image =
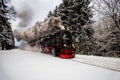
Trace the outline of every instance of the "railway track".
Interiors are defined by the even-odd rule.
[[[86,64],[100,67],[105,68],[111,70],[120,72],[120,59],[118,58],[108,58],[104,57],[90,56],[76,55],[76,57],[72,59],[71,60],[75,62],[82,63]]]

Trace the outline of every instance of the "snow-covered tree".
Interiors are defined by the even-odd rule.
[[[103,37],[99,39],[98,38],[98,43],[102,44],[100,47],[100,53],[104,56],[120,57],[120,0],[96,0],[95,2],[96,6],[97,6],[99,7],[95,7],[98,9],[94,9],[100,14],[98,15],[102,15],[102,20],[101,18],[102,23],[99,23],[103,25],[98,27],[103,27],[102,33],[102,36],[105,36]]]
[[[14,41],[13,34],[9,20],[10,20],[11,16],[10,15],[12,9],[13,11],[13,7],[12,7],[8,5],[10,1],[11,0],[0,0],[0,47],[3,49],[12,49],[14,46]]]

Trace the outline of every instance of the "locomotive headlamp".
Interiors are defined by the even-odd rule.
[[[68,45],[64,44],[64,48],[65,47]]]

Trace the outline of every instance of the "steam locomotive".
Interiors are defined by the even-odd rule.
[[[71,33],[69,31],[65,30],[61,30],[54,33],[53,31],[53,34],[51,34],[41,38],[40,40],[40,44],[42,49],[42,52],[46,53],[50,53],[54,55],[55,56],[57,56],[63,58],[74,58],[75,56],[75,50],[73,42],[73,37]]]

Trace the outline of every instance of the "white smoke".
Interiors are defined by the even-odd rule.
[[[18,30],[19,28],[18,26],[23,26],[21,27],[20,28],[24,28],[24,26],[31,27],[38,21],[43,21],[47,16],[50,10],[53,11],[55,9],[56,5],[58,5],[63,1],[61,0],[12,0],[11,2],[15,9],[18,17],[17,16],[16,21],[11,21],[12,23],[12,28],[15,29],[17,28]],[[21,16],[22,14],[26,15],[28,16]],[[30,14],[27,13],[31,12],[30,13]],[[27,18],[24,18],[25,17]]]
[[[42,52],[41,47],[35,46],[29,46],[31,45],[26,42],[28,41],[21,40],[19,46],[19,48],[24,50],[33,51],[41,52],[41,50]]]
[[[32,22],[34,13],[32,7],[27,4],[23,4],[23,7],[22,5],[21,10],[17,11],[16,9],[16,15],[20,20],[19,24],[18,22],[18,27],[26,27]]]

